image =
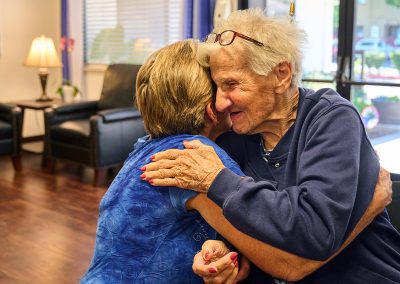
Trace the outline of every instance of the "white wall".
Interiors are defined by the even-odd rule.
[[[26,57],[33,39],[42,34],[53,39],[57,48],[60,40],[60,0],[0,0],[0,43],[1,47],[0,64],[0,102],[6,102],[20,100],[33,99],[37,98],[41,93],[41,88],[36,68],[22,66]],[[24,136],[30,136],[44,134],[43,119],[43,112],[27,111],[24,123]],[[48,95],[54,95],[56,90],[62,79],[61,68],[52,68],[48,79],[47,88]]]

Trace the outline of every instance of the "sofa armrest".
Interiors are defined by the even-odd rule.
[[[22,112],[21,108],[15,105],[9,104],[0,103],[0,119],[4,120],[11,124],[12,128],[13,142],[13,155],[20,155],[21,150],[22,130]]]
[[[83,102],[80,102],[76,103],[66,104],[59,106],[52,107],[57,115],[64,115],[79,112],[85,112],[89,111],[96,112],[98,109],[98,101],[87,101]]]
[[[92,156],[93,164],[97,167],[103,167],[106,165],[115,165],[122,164],[132,150],[134,145],[138,139],[146,134],[144,128],[143,121],[139,112],[135,109],[131,107],[117,111],[116,109],[104,111],[90,117],[90,128],[91,138],[93,142]]]
[[[97,101],[91,101],[87,102],[82,102],[63,105],[59,106],[55,106],[48,108],[44,111],[45,115],[45,123],[49,126],[62,123],[69,120],[84,119],[88,119],[97,112],[97,105],[98,105]]]
[[[137,109],[130,107],[126,108],[120,108],[105,110],[98,112],[98,115],[102,118],[104,123],[109,123],[124,120],[134,119],[141,118],[141,114],[140,113]]]
[[[21,109],[17,106],[12,104],[0,103],[0,118],[11,123],[14,115],[18,115],[21,113]]]

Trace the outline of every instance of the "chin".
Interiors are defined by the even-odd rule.
[[[249,134],[247,130],[246,132],[246,129],[242,129],[237,127],[232,126],[231,130],[237,134],[241,135],[245,135]]]

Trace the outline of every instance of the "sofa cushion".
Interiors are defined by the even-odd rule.
[[[68,121],[55,126],[51,127],[50,132],[51,138],[52,136],[53,141],[59,141],[65,144],[75,145],[78,146],[88,148],[90,144],[89,140],[90,132],[90,127],[89,120],[76,120],[72,121]]]
[[[135,88],[137,72],[139,71],[140,67],[139,65],[125,64],[111,64],[107,69],[105,73],[104,78],[101,96],[98,105],[99,109],[101,110],[113,108],[126,107],[134,106],[135,96]]]
[[[11,138],[12,136],[12,128],[11,124],[8,123],[0,120],[0,139]]]

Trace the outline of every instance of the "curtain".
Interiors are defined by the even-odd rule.
[[[62,58],[63,68],[62,67],[63,80],[68,80],[69,82],[71,78],[70,74],[69,51],[70,49],[71,51],[71,45],[69,35],[68,20],[68,0],[61,0],[61,39],[60,46],[62,54]]]
[[[184,16],[183,31],[183,38],[196,38],[202,40],[212,31],[213,27],[213,17],[215,4],[215,0],[185,0]]]
[[[63,66],[62,71],[64,80],[68,80],[80,90],[81,97],[86,98],[83,76],[83,28],[83,0],[61,0],[61,38],[60,43],[61,55]]]

